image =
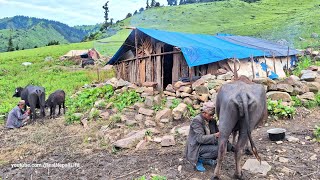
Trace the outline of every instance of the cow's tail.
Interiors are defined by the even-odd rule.
[[[257,148],[256,148],[254,143],[252,139],[251,132],[250,123],[249,114],[248,105],[249,107],[248,101],[249,101],[247,93],[242,93],[241,96],[241,98],[243,102],[243,113],[244,117],[245,127],[247,127],[247,133],[251,146],[252,151],[256,158],[260,163],[261,165],[261,159],[259,155],[258,156]]]
[[[41,96],[43,92],[41,90],[37,89],[36,91],[37,97],[38,95],[39,104],[42,105],[41,103],[42,101],[41,100]]]

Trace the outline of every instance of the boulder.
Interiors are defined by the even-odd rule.
[[[319,66],[312,65],[308,67],[307,70],[316,71],[318,71],[319,67]]]
[[[310,92],[318,93],[317,92],[319,91],[320,87],[320,83],[318,82],[305,82],[305,83],[308,87]]]
[[[228,71],[224,69],[220,69],[222,68],[218,69],[216,73],[217,75],[226,74]]]
[[[258,160],[254,159],[248,159],[243,166],[242,169],[246,170],[253,174],[260,174],[264,176],[266,176],[269,171],[271,170],[271,166],[265,161],[261,161],[261,165],[260,162]]]
[[[217,78],[219,80],[231,80],[233,76],[233,73],[229,71],[230,72],[228,72],[224,74],[218,75]]]
[[[164,94],[166,95],[175,97],[177,95],[175,93],[167,91],[163,91]]]
[[[199,79],[192,84],[192,89],[194,89],[198,86],[202,85],[207,81],[201,78]]]
[[[152,96],[148,96],[145,98],[145,102],[144,102],[147,108],[148,107],[152,107],[154,104],[154,97]]]
[[[143,139],[145,135],[146,129],[138,131],[136,131],[131,133],[127,135],[128,136],[115,142],[114,145],[115,147],[128,149],[131,148],[136,145],[136,143]]]
[[[134,109],[134,110],[138,110],[143,107],[145,107],[144,103],[138,102],[133,105]]]
[[[300,79],[306,81],[314,81],[317,76],[317,72],[316,72],[309,70],[305,70],[301,71],[302,75]]]
[[[181,86],[178,90],[179,92],[190,93],[192,92],[192,89],[190,87],[186,86]]]
[[[188,105],[188,104],[191,105],[193,104],[193,101],[188,97],[187,97],[183,99],[183,102]]]
[[[144,115],[140,114],[136,114],[138,115],[135,115],[135,120],[139,121],[143,121],[144,119]]]
[[[156,82],[143,82],[142,85],[143,86],[147,87],[151,87],[155,88],[156,87],[158,83]]]
[[[189,97],[193,95],[190,94],[185,92],[181,92],[183,93],[180,93],[180,97],[184,98],[185,97]]]
[[[177,81],[174,85],[174,89],[178,89],[185,84],[185,83],[181,81]]]
[[[154,104],[159,105],[162,103],[162,96],[159,94],[160,95],[156,95],[153,100],[154,102]]]
[[[195,92],[199,95],[205,94],[209,94],[209,90],[208,87],[206,87],[202,85],[195,87]]]
[[[166,109],[161,110],[156,113],[155,120],[159,121],[161,119],[170,118],[171,116],[171,110],[168,108],[164,108]]]
[[[275,101],[279,100],[286,101],[291,101],[291,97],[288,93],[284,92],[276,91],[270,91],[269,93],[268,91],[266,95],[268,99],[270,98],[272,100],[277,100]]]
[[[198,96],[198,100],[199,100],[203,102],[207,102],[209,99],[209,94],[203,94]]]
[[[128,118],[125,122],[126,125],[129,126],[133,126],[137,124],[137,121],[135,120],[128,120]]]
[[[289,84],[277,84],[277,90],[280,91],[291,93],[293,92],[293,86]]]
[[[167,136],[163,136],[161,141],[161,145],[162,147],[166,147],[175,145],[175,141],[174,136],[170,135],[165,135]]]
[[[297,98],[301,100],[315,100],[315,94],[312,92],[308,92],[301,95],[298,95]]]
[[[187,112],[187,105],[183,103],[180,103],[177,107],[172,110],[172,115],[175,120],[181,119],[184,113]]]
[[[150,120],[146,120],[144,123],[146,127],[155,127],[156,125],[156,123],[154,121]]]
[[[140,108],[139,109],[139,113],[147,116],[153,116],[154,112],[154,110],[148,109],[142,107]]]
[[[206,81],[212,80],[217,78],[216,77],[215,75],[207,74],[201,77],[201,79],[204,79]]]
[[[168,84],[165,90],[172,93],[175,93],[175,91],[172,85],[173,84]]]

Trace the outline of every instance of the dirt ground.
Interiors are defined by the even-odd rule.
[[[110,145],[103,144],[103,142],[94,138],[101,124],[95,126],[88,131],[78,124],[66,126],[62,119],[46,120],[44,125],[40,124],[36,124],[25,127],[18,130],[10,130],[0,129],[0,178],[5,179],[121,179],[134,179],[144,175],[148,178],[153,175],[158,175],[165,176],[169,179],[209,179],[213,174],[214,167],[205,166],[207,171],[203,173],[197,172],[193,168],[183,157],[184,145],[186,137],[176,136],[176,145],[174,146],[165,148],[153,142],[148,145],[148,149],[136,151],[132,150],[112,151]],[[272,168],[266,176],[256,175],[243,171],[244,179],[320,179],[320,144],[306,139],[307,136],[313,137],[312,132],[316,124],[320,124],[320,109],[307,110],[303,108],[299,108],[294,119],[288,120],[269,121],[262,127],[260,127],[253,132],[253,138],[259,153],[263,161],[267,161]],[[289,142],[284,140],[282,144],[277,144],[269,140],[266,131],[274,127],[281,127],[287,130],[286,134],[294,137],[299,138],[300,142]],[[228,152],[224,161],[222,168],[222,175],[221,179],[231,179],[235,169],[233,154]],[[52,167],[48,168],[38,167],[26,167],[20,168],[11,166],[18,163],[38,164],[51,163],[49,164],[58,163],[63,164],[74,163],[78,163],[79,167]],[[254,156],[243,155],[242,166],[247,158],[254,159]],[[285,167],[293,171],[288,174],[281,170]],[[279,157],[287,158],[289,162],[280,162]],[[179,172],[179,165],[181,169]]]

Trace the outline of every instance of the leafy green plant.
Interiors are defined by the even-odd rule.
[[[285,106],[283,105],[281,100],[275,101],[273,101],[269,99],[267,101],[267,108],[270,115],[273,115],[276,119],[281,118],[292,118],[296,111],[297,110],[293,107],[289,106]]]
[[[81,113],[85,112],[90,109],[94,106],[94,104],[98,98],[108,97],[109,98],[113,93],[113,88],[111,85],[107,85],[102,87],[96,88],[90,88],[86,89],[81,92],[76,96],[67,100],[66,104],[68,108],[68,110],[66,114],[66,119],[67,123],[70,123],[81,120],[79,119],[74,117],[73,114],[76,113]],[[100,114],[96,113],[92,113],[97,117]],[[93,118],[95,117],[90,117]]]
[[[180,100],[176,99],[173,99],[172,102],[172,106],[171,104],[170,109],[174,109],[175,108],[180,104]]]
[[[306,108],[310,109],[316,107],[318,105],[317,102],[317,101],[316,101],[311,100],[307,101],[304,103],[303,104]]]
[[[165,106],[167,100],[165,99],[166,98],[162,99],[160,104],[157,104],[153,105],[152,109],[156,111],[156,112],[160,110],[163,110]]]
[[[313,131],[316,141],[319,142],[320,142],[320,126],[317,126],[316,124],[315,128],[314,133]]]
[[[128,90],[130,91],[124,91],[123,93],[117,94],[110,98],[107,98],[108,103],[109,102],[113,102],[113,104],[112,106],[117,108],[120,112],[125,108],[132,105],[137,102],[143,102],[144,100],[137,92],[133,90]]]
[[[155,175],[156,176],[152,176],[151,180],[167,180],[167,178],[165,176]],[[146,175],[142,176],[138,178],[134,179],[137,180],[146,180],[146,176],[144,176]]]
[[[192,105],[188,104],[187,107],[189,114],[190,118],[191,118],[195,117],[198,113],[198,111],[193,108]]]
[[[300,99],[295,96],[292,96],[291,98],[293,102],[293,106],[295,107],[299,107],[302,106],[302,103]]]
[[[312,62],[310,58],[311,57],[305,57],[307,56],[300,58],[300,60],[298,61],[296,66],[293,72],[294,75],[299,76],[301,73],[301,71],[307,69],[311,64],[312,66]]]

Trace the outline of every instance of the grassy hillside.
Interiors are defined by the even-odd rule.
[[[320,28],[319,24],[320,14],[320,0],[288,0],[284,1],[274,0],[262,0],[256,3],[247,3],[237,0],[231,0],[229,1],[221,1],[209,3],[203,3],[157,8],[152,8],[125,20],[118,24],[119,27],[132,26],[150,28],[154,28],[164,30],[186,32],[192,33],[215,34],[220,32],[225,33],[229,33],[239,35],[245,35],[259,37],[275,41],[283,39],[289,42],[290,46],[301,48],[308,46],[320,46],[319,38],[312,38],[310,34],[315,33],[320,34]],[[299,37],[306,39],[301,41]],[[124,39],[120,35],[119,39]],[[126,36],[125,33],[119,34]]]
[[[92,26],[85,26],[69,27],[68,25],[55,21],[48,20],[28,17],[22,16],[14,16],[16,17],[0,19],[0,52],[7,51],[9,38],[11,36],[13,40],[13,47],[19,46],[19,49],[28,49],[36,47],[34,46],[40,47],[45,45],[52,41],[58,41],[61,43],[59,44],[79,42],[90,32],[98,27]]]
[[[87,42],[85,43],[78,43],[66,45],[53,46],[27,50],[4,53],[0,53],[0,106],[0,115],[6,113],[17,104],[18,98],[12,98],[12,96],[16,87],[20,86],[24,87],[29,84],[40,85],[45,87],[47,95],[58,89],[64,89],[69,97],[75,89],[76,89],[85,84],[97,80],[97,75],[95,70],[81,69],[77,68],[73,62],[67,61],[61,61],[57,58],[72,49],[88,49],[93,47],[93,42]],[[22,65],[23,62],[29,62],[33,63],[32,65],[27,67]],[[100,78],[105,78],[109,75],[101,71]],[[53,61],[45,61],[46,58],[51,59],[47,57],[52,57]]]

